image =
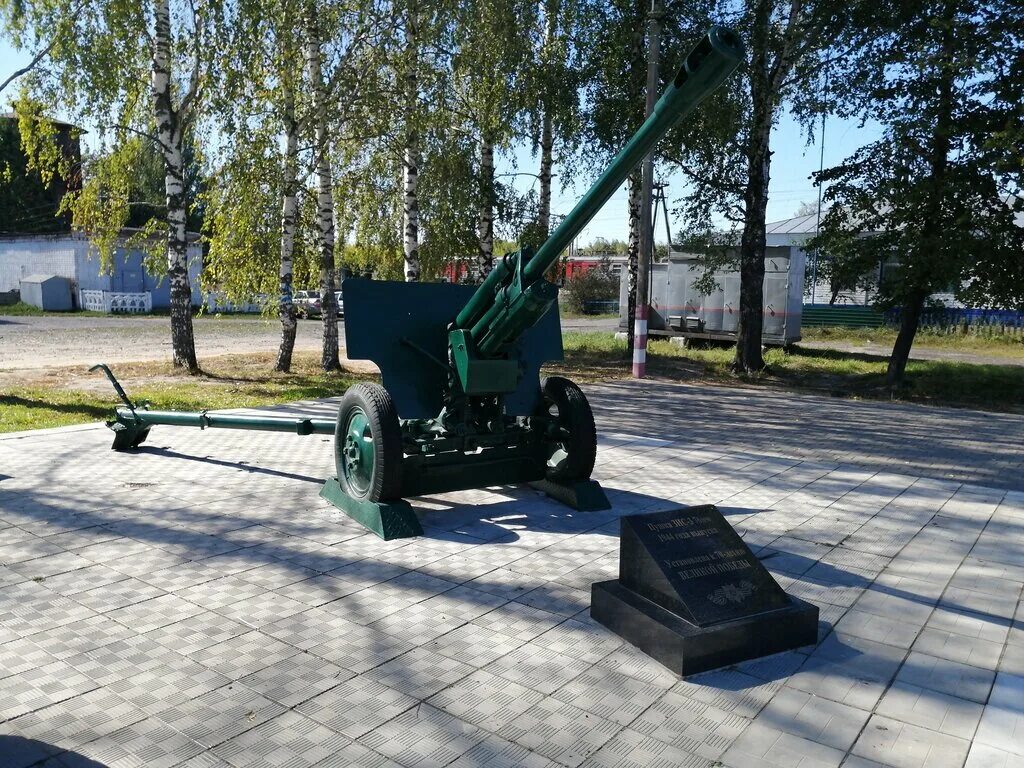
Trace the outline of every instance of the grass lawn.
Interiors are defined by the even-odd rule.
[[[204,374],[193,377],[157,362],[116,365],[113,369],[134,401],[147,400],[157,409],[193,410],[259,406],[340,395],[353,382],[377,377],[366,367],[329,374],[319,370],[317,353],[296,353],[292,374],[272,373],[273,353],[213,357],[203,360]],[[883,380],[887,361],[881,356],[798,347],[790,352],[772,348],[765,355],[771,372],[753,377],[737,377],[728,370],[734,350],[724,347],[684,349],[663,340],[650,340],[647,369],[653,378],[735,385],[758,385],[801,390],[855,398],[890,399],[894,397]],[[84,367],[48,370],[5,387],[0,377],[0,433],[81,423],[109,418],[118,400],[102,374],[87,374]],[[986,365],[939,360],[909,362],[906,388],[900,398],[908,401],[1009,412],[1024,413],[1024,366]],[[546,370],[567,375],[583,383],[629,377],[631,356],[623,341],[616,340],[611,332],[569,332],[564,335],[565,362],[546,366]]]
[[[203,360],[204,374],[194,377],[172,369],[170,363],[117,364],[112,368],[133,401],[148,400],[154,409],[192,410],[249,407],[340,395],[351,384],[360,379],[372,378],[372,374],[361,374],[348,371],[326,374],[318,368],[319,355],[314,353],[295,353],[292,374],[272,373],[274,354],[230,355]],[[100,372],[89,375],[84,367],[41,373],[37,379],[0,390],[0,433],[67,425],[110,418],[118,401],[112,388]]]
[[[1001,333],[998,328],[987,328],[977,332],[960,332],[946,333],[931,329],[922,329],[916,334],[914,348],[929,348],[1024,358],[1024,334]],[[800,329],[803,341],[832,341],[856,345],[873,344],[892,348],[898,331],[894,328],[863,328],[819,327]]]
[[[106,313],[84,310],[65,312],[45,311],[27,303],[20,301],[11,305],[0,305],[0,315],[11,316],[102,316]]]
[[[735,351],[730,347],[717,347],[684,349],[665,340],[651,339],[648,351],[648,371],[652,377],[737,384],[753,384],[800,389],[856,398],[894,399],[884,380],[887,361],[884,357],[831,350],[796,348],[790,353],[778,348],[768,350],[765,357],[771,373],[752,377],[737,377],[728,370]],[[1024,412],[1024,366],[986,365],[948,361],[911,361],[907,365],[906,388],[899,398],[908,401],[1011,412]],[[567,333],[564,338],[565,362],[556,369],[584,381],[629,376],[631,355],[624,342],[616,340],[611,333]]]

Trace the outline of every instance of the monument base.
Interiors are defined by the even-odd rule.
[[[677,674],[687,676],[744,661],[817,643],[819,609],[815,606],[791,595],[789,606],[701,628],[623,586],[617,579],[592,584],[591,617]]]

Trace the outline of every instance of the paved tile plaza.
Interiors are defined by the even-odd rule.
[[[102,426],[1,437],[0,455],[0,766],[196,768],[223,766],[586,766],[590,768],[893,766],[1024,767],[1024,471],[1024,418],[686,386],[620,384],[590,388],[601,430],[598,471],[615,505],[608,513],[575,513],[523,488],[465,492],[418,500],[425,537],[383,543],[318,499],[319,484],[332,467],[327,438],[159,427],[136,455],[113,454]],[[715,502],[786,589],[821,606],[819,644],[682,681],[588,619],[589,586],[617,575],[618,515]],[[329,413],[331,404],[313,403],[300,408]]]

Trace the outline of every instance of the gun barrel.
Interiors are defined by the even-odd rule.
[[[652,113],[586,194],[537,251],[523,271],[527,283],[540,278],[556,261],[558,257],[628,177],[635,167],[656,145],[661,138],[726,79],[735,69],[744,56],[744,47],[738,35],[728,28],[717,26],[712,28],[687,56],[673,80],[656,104]]]

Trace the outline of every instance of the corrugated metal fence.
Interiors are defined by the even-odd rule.
[[[920,327],[941,333],[975,333],[981,335],[1024,335],[1024,313],[1010,310],[954,308],[927,309],[922,313]],[[804,305],[802,327],[838,326],[843,327],[867,327],[898,326],[900,318],[900,309],[883,312],[870,307],[847,305]]]

